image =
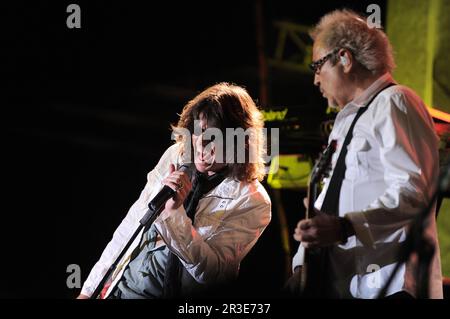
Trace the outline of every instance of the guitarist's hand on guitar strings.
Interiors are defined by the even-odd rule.
[[[302,243],[305,248],[323,247],[328,246],[342,242],[342,225],[340,220],[341,219],[335,216],[331,216],[321,212],[317,212],[317,214],[314,218],[301,220],[297,225],[294,235],[294,239]]]

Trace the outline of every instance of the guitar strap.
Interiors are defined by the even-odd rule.
[[[347,148],[351,141],[353,136],[353,130],[356,123],[362,114],[367,110],[370,105],[380,93],[389,87],[395,85],[395,83],[390,83],[373,96],[371,100],[364,107],[360,107],[352,123],[346,136],[343,144],[336,164],[326,193],[324,201],[320,210],[329,214],[339,216],[339,200],[342,183],[345,176],[346,167],[345,163],[345,159],[347,154]]]
[[[395,85],[395,83],[390,83],[374,95],[364,107],[360,107],[354,119],[344,140],[337,162],[335,166],[321,210],[322,211],[328,214],[339,216],[339,201],[341,188],[346,169],[345,160],[347,153],[348,147],[353,137],[353,130],[356,123],[363,113],[368,109],[370,105],[380,93],[389,87]],[[322,248],[322,269],[326,272],[322,279],[326,282],[323,283],[326,294],[326,298],[337,298],[340,296],[332,284],[333,276],[329,267],[330,263],[330,251],[331,247]]]

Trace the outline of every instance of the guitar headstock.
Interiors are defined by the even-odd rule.
[[[336,140],[332,140],[325,150],[319,156],[313,168],[310,180],[311,183],[315,183],[319,181],[324,177],[328,177],[331,169],[331,161],[333,153],[336,151],[336,147],[337,143]]]

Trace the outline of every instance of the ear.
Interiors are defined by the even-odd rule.
[[[351,71],[353,63],[353,57],[349,50],[344,49],[340,49],[338,53],[339,62],[340,62],[343,68],[344,73],[348,73]]]

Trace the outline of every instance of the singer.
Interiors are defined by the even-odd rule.
[[[91,271],[81,290],[80,299],[90,297],[101,279],[139,225],[139,221],[148,209],[148,204],[166,185],[176,193],[165,204],[163,211],[151,226],[143,230],[130,247],[102,291],[101,298],[120,299],[141,299],[172,298],[186,296],[204,296],[219,292],[235,280],[238,274],[240,263],[259,238],[271,219],[271,204],[269,196],[259,181],[264,177],[263,146],[263,116],[245,89],[226,83],[220,83],[207,89],[186,104],[173,131],[177,138],[176,143],[167,149],[156,166],[147,176],[147,183],[139,198],[132,206]],[[224,138],[227,128],[251,130],[250,136],[244,136],[245,147],[237,147]],[[178,169],[181,165],[190,165],[190,169]],[[207,132],[212,129],[214,137]]]

